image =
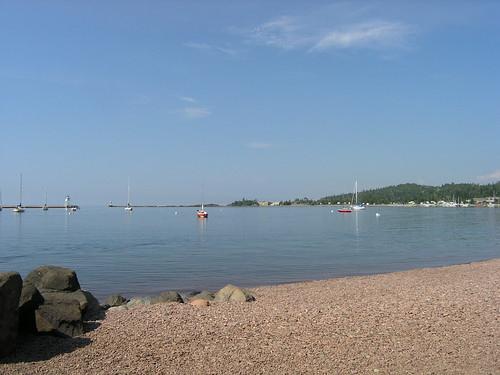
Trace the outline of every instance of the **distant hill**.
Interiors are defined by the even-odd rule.
[[[481,197],[489,197],[500,194],[500,181],[493,184],[488,184],[484,185],[469,183],[452,183],[439,186],[428,186],[409,183],[362,191],[358,193],[358,202],[363,203],[378,204],[401,203],[406,203],[413,200],[417,203],[429,201],[437,201],[441,200],[450,201],[454,198],[464,202],[469,199]],[[315,202],[317,204],[334,204],[338,202],[350,202],[352,193],[341,194],[323,197]]]
[[[257,200],[250,200],[243,198],[242,200],[238,200],[231,203],[229,206],[236,207],[244,207],[259,206],[259,205]]]

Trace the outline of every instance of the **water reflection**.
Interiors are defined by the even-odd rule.
[[[208,219],[202,218],[197,218],[198,224],[198,232],[200,237],[203,238],[205,235],[207,231],[207,225]]]

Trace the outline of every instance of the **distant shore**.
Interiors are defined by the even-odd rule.
[[[406,373],[473,374],[500,373],[500,322],[498,318],[500,274],[500,258],[487,261],[444,267],[420,269],[379,275],[352,277],[254,288],[255,302],[239,303],[224,302],[201,308],[186,304],[160,304],[119,311],[110,311],[98,328],[77,339],[62,339],[50,337],[39,337],[21,344],[16,355],[0,366],[1,374],[108,374],[111,369],[117,373],[172,373],[180,374],[203,373]]]

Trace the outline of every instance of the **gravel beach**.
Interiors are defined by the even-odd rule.
[[[500,259],[469,264],[360,277],[354,277],[254,288],[255,302],[223,302],[204,307],[172,303],[143,306],[128,310],[109,311],[105,320],[96,324],[93,330],[76,339],[64,339],[52,337],[27,337],[19,343],[17,353],[0,363],[0,374],[270,374],[274,373],[301,374],[389,374],[500,374]]]

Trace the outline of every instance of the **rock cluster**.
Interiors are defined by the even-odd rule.
[[[20,325],[20,330],[39,333],[51,333],[59,336],[74,337],[83,334],[83,320],[100,319],[101,308],[97,300],[90,292],[81,290],[76,273],[72,270],[66,268],[54,266],[41,266],[29,273],[23,283],[22,299],[20,307],[22,311]]]
[[[222,302],[248,302],[256,300],[251,292],[230,284],[215,293],[208,291],[198,291],[189,293],[183,298],[177,291],[165,291],[156,296],[134,297],[128,300],[119,295],[110,296],[106,301],[105,307],[114,310],[125,310],[144,305],[152,305],[160,303],[188,303],[193,306],[200,307],[208,307],[211,303]]]
[[[10,354],[14,349],[18,331],[39,334],[51,334],[66,337],[73,337],[83,334],[83,321],[98,320],[104,318],[104,311],[97,300],[90,292],[81,290],[76,274],[73,270],[61,267],[51,266],[41,266],[30,272],[23,281],[18,273],[0,273],[0,357]]]
[[[119,295],[113,295],[107,298],[105,303],[102,307],[98,301],[90,292],[82,290],[75,271],[67,268],[54,266],[40,266],[29,273],[23,281],[20,275],[14,272],[0,273],[0,357],[8,355],[14,351],[18,332],[38,334],[49,334],[64,337],[74,337],[83,334],[85,321],[103,320],[105,309],[128,309],[143,305],[150,305],[162,303],[188,303],[193,306],[201,308],[209,306],[213,303],[230,301],[247,302],[255,300],[254,296],[247,290],[231,285],[227,285],[216,293],[205,291],[191,293],[184,298],[177,291],[165,291],[155,296],[133,298],[129,300]]]

